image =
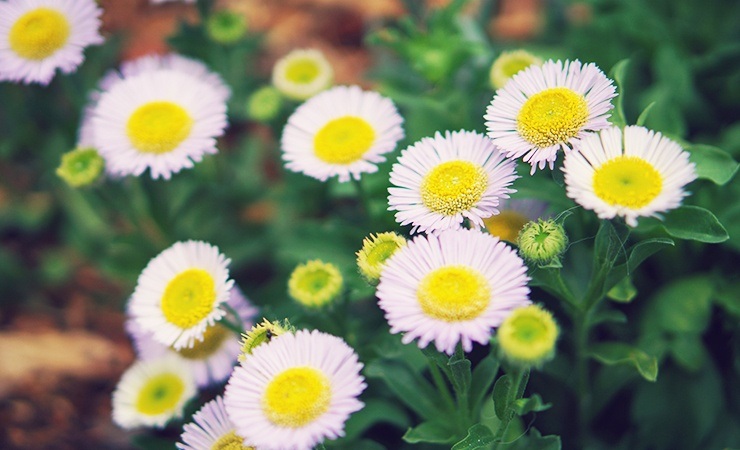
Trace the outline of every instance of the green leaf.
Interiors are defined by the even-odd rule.
[[[607,297],[614,301],[625,303],[629,303],[635,298],[637,294],[637,290],[632,282],[630,277],[625,277],[610,289],[607,293]]]
[[[639,116],[636,122],[636,125],[641,126],[643,126],[651,110],[655,105],[656,103],[657,102],[653,101],[645,108]]]
[[[669,235],[677,238],[708,243],[718,243],[726,241],[729,237],[728,233],[713,213],[701,207],[685,205],[673,210],[667,213],[661,225]]]
[[[449,444],[455,440],[455,432],[447,427],[450,422],[434,421],[430,421],[428,422],[424,422],[416,427],[408,429],[402,438],[404,441],[412,444],[424,442],[442,444]]]
[[[530,434],[522,437],[512,442],[498,445],[497,449],[502,450],[561,450],[561,444],[560,437],[555,435],[541,436],[537,430],[533,428],[530,430]]]
[[[730,181],[734,176],[738,169],[738,163],[733,159],[731,155],[716,147],[702,144],[695,144],[687,147],[687,149],[690,153],[690,159],[695,165],[698,178],[707,179],[718,185],[723,185]]]
[[[671,355],[675,361],[689,371],[696,372],[700,370],[706,363],[708,356],[700,336],[688,334],[682,334],[675,337],[670,346]]]
[[[437,404],[432,400],[438,398],[437,391],[422,377],[415,373],[407,366],[399,361],[389,360],[375,360],[367,365],[364,372],[367,377],[382,379],[394,394],[410,408],[425,418],[438,417],[441,412]]]
[[[484,425],[478,423],[469,428],[467,436],[462,440],[456,443],[450,450],[472,450],[487,449],[494,439],[492,431]]]
[[[451,376],[453,387],[458,397],[467,397],[470,389],[472,375],[471,372],[471,362],[466,358],[460,346],[457,351],[450,358],[448,364]]]
[[[544,411],[548,409],[552,406],[550,403],[543,403],[542,399],[538,394],[534,394],[531,398],[520,398],[513,402],[512,407],[517,415],[522,416],[531,412],[537,412]]]
[[[711,311],[711,302],[714,290],[714,284],[711,278],[706,276],[696,276],[691,278],[685,278],[664,287],[656,294],[652,301],[658,317],[657,325],[662,329],[680,334],[688,333],[699,334],[705,330],[709,322]]]
[[[503,421],[506,416],[506,412],[508,408],[509,396],[509,392],[512,386],[511,380],[508,374],[505,374],[498,378],[493,389],[493,398],[496,416]]]
[[[656,358],[648,355],[643,351],[628,344],[616,342],[610,343],[603,343],[592,346],[591,351],[591,356],[606,365],[623,364],[632,365],[644,379],[652,382],[656,381],[658,372],[658,364]]]
[[[615,82],[617,86],[617,96],[614,100],[614,110],[610,120],[615,126],[623,127],[627,125],[623,107],[624,83],[624,78],[629,61],[629,59],[623,59],[615,64],[610,72],[610,76]]]
[[[627,323],[627,316],[623,312],[616,310],[611,309],[607,309],[596,312],[592,316],[589,322],[593,325],[610,322],[615,323]]]
[[[358,437],[369,428],[378,423],[388,423],[403,429],[409,426],[409,418],[400,405],[381,399],[367,399],[363,409],[351,415],[345,425],[345,435],[341,441],[349,441]]]
[[[470,392],[470,398],[472,410],[475,418],[477,416],[477,412],[487,393],[496,378],[499,368],[500,363],[493,352],[492,352],[478,363],[472,373]]]

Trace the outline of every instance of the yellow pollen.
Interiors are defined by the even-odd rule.
[[[519,232],[529,220],[524,214],[511,210],[503,210],[500,214],[492,216],[483,220],[486,228],[491,235],[499,237],[502,240],[512,243],[516,243]]]
[[[491,292],[486,280],[480,272],[467,266],[457,265],[440,267],[426,275],[421,281],[417,290],[417,298],[424,313],[434,318],[448,322],[454,322],[470,320],[479,316],[487,307],[491,298]]]
[[[526,141],[540,148],[544,148],[566,142],[577,135],[587,121],[589,112],[586,100],[583,96],[568,88],[562,87],[558,87],[545,90],[529,97],[521,109],[516,119],[518,132]]]
[[[204,319],[212,312],[216,297],[215,282],[209,273],[201,269],[189,269],[180,273],[169,282],[165,289],[161,302],[162,311],[167,321],[181,328],[190,328]]]
[[[375,140],[375,132],[371,125],[363,118],[352,116],[344,116],[330,121],[319,130],[314,138],[314,150],[317,157],[326,163],[347,165],[357,161],[369,150]]]
[[[213,326],[209,326],[205,331],[202,341],[195,341],[193,347],[176,350],[183,358],[194,360],[203,360],[214,354],[221,346],[224,341],[232,334],[223,326],[215,323]]]
[[[316,79],[320,72],[320,69],[317,63],[312,59],[307,58],[303,59],[298,59],[290,62],[286,69],[285,76],[291,82],[299,84],[306,84],[310,83]]]
[[[194,121],[187,111],[175,103],[164,101],[154,101],[141,106],[133,112],[127,123],[126,132],[133,145],[139,152],[159,154],[170,152],[179,146],[190,134]]]
[[[593,175],[593,185],[595,194],[601,199],[610,205],[616,205],[634,209],[638,209],[646,206],[662,192],[663,179],[661,175],[650,163],[639,157],[625,156],[619,156],[608,161],[596,169]]]
[[[234,431],[231,432],[220,437],[211,447],[210,450],[254,450],[254,447],[243,445],[243,439],[236,434]]]
[[[439,164],[424,177],[421,186],[421,193],[423,204],[433,212],[449,216],[468,210],[480,200],[488,185],[487,175],[481,167],[468,161],[454,160]]]
[[[185,389],[185,385],[180,377],[173,373],[163,373],[149,379],[139,392],[136,402],[136,410],[140,413],[147,415],[157,415],[165,413],[175,408],[181,399]]]
[[[331,390],[328,378],[319,370],[307,366],[290,368],[275,376],[266,388],[262,401],[263,410],[268,419],[273,423],[279,426],[291,428],[299,428],[315,420],[327,411],[331,400]]]
[[[66,17],[61,13],[54,9],[41,7],[28,12],[21,16],[12,26],[8,38],[11,49],[21,57],[32,60],[42,60],[52,55],[67,43],[70,33],[70,25]]]

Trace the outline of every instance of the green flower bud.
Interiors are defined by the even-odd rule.
[[[237,42],[245,36],[247,28],[245,17],[243,15],[227,10],[221,10],[213,13],[208,19],[206,23],[206,31],[210,39],[221,44],[231,44]]]
[[[339,270],[334,264],[328,263],[318,260],[312,260],[304,264],[298,265],[291,274],[288,284],[288,292],[291,298],[306,307],[313,308],[320,308],[326,306],[339,296],[343,287],[343,278]]]
[[[377,285],[382,271],[387,260],[399,249],[406,245],[406,239],[393,232],[384,232],[376,235],[372,234],[364,239],[362,248],[356,253],[358,269],[367,282],[372,285]]]
[[[524,50],[514,50],[516,51],[503,52],[496,58],[491,67],[489,76],[491,85],[494,90],[502,88],[514,75],[532,65],[540,65],[543,63],[542,59]]]
[[[62,155],[61,165],[56,169],[56,174],[71,186],[76,188],[88,185],[96,181],[103,171],[104,167],[104,160],[94,148],[79,148]]]
[[[252,94],[248,100],[246,109],[248,117],[258,121],[265,122],[274,119],[280,111],[283,101],[283,97],[277,89],[271,86],[264,86]]]
[[[520,255],[529,262],[539,266],[544,266],[555,262],[559,262],[560,257],[567,247],[568,242],[568,238],[562,225],[551,219],[544,221],[540,219],[536,222],[530,222],[525,225],[520,232],[517,239],[517,243]]]
[[[496,333],[499,349],[502,356],[512,363],[526,367],[539,367],[554,356],[556,342],[559,332],[551,313],[536,305],[531,305],[526,307],[515,309],[504,321],[498,329]]]

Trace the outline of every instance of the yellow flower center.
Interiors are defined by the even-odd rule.
[[[358,161],[370,148],[375,140],[375,132],[371,125],[363,118],[352,116],[344,116],[330,121],[319,130],[314,138],[314,150],[317,157],[323,161],[332,164],[341,164],[346,165]]]
[[[52,55],[67,43],[70,33],[70,23],[64,15],[55,9],[41,7],[28,12],[21,16],[12,26],[8,37],[10,48],[21,57],[32,60],[42,60]]]
[[[276,425],[291,428],[298,428],[309,424],[327,411],[331,400],[331,390],[328,378],[318,370],[308,366],[290,368],[275,376],[266,389],[262,401],[263,410],[268,419]]]
[[[141,106],[133,112],[128,121],[126,131],[133,146],[140,152],[159,154],[170,152],[179,146],[190,134],[194,121],[187,111],[182,107],[174,103],[165,101],[153,101]]]
[[[421,186],[421,194],[424,205],[432,211],[441,214],[449,216],[468,210],[478,202],[487,188],[488,182],[487,176],[482,167],[467,161],[454,160],[439,164],[424,177]]]
[[[230,334],[229,330],[218,324],[214,324],[213,326],[209,326],[205,331],[202,341],[195,341],[193,347],[187,348],[183,348],[177,351],[181,356],[187,359],[198,360],[202,360],[206,359],[217,351]]]
[[[212,445],[210,450],[254,450],[254,447],[248,446],[243,445],[243,439],[237,435],[233,430],[231,433],[226,434],[221,437]]]
[[[303,58],[301,59],[297,59],[289,63],[286,69],[285,74],[286,79],[294,83],[301,84],[307,84],[313,82],[320,72],[320,68],[314,59]]]
[[[453,265],[439,268],[426,275],[421,281],[417,290],[417,298],[424,313],[434,318],[448,322],[453,322],[469,320],[476,318],[485,310],[491,300],[491,292],[487,281],[481,273],[469,267],[460,265]]]
[[[165,413],[175,408],[180,401],[185,389],[185,385],[180,377],[173,373],[162,373],[151,378],[147,381],[139,392],[136,402],[136,409],[139,413],[147,415],[157,415]]]
[[[512,243],[516,243],[519,232],[529,220],[524,214],[511,210],[504,210],[499,214],[483,219],[485,226],[491,235],[499,237],[502,240]]]
[[[517,131],[526,141],[540,148],[544,148],[563,143],[576,136],[585,124],[589,113],[587,103],[584,97],[568,88],[562,87],[557,87],[544,90],[528,98],[517,116]]]
[[[649,204],[662,190],[663,181],[661,175],[650,163],[639,157],[625,156],[619,156],[608,161],[596,169],[593,175],[593,185],[595,193],[599,198],[611,205],[617,205],[634,209],[639,209]]]
[[[216,297],[215,282],[209,273],[201,269],[188,269],[179,274],[170,281],[166,287],[161,302],[162,312],[167,320],[181,328],[190,328],[204,319],[212,312]]]

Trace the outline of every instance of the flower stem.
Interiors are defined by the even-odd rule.
[[[450,412],[455,412],[457,411],[455,402],[449,389],[443,378],[439,368],[436,363],[436,362],[429,358],[428,357],[428,361],[432,378],[435,385]]]
[[[502,442],[505,434],[510,424],[514,417],[513,403],[523,396],[524,391],[529,378],[529,368],[515,367],[508,374],[512,381],[507,396],[507,409],[504,418],[501,422],[493,441],[495,450]]]

